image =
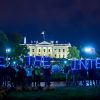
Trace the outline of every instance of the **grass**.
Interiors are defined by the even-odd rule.
[[[66,79],[66,78],[65,74],[61,73],[53,73],[51,76],[51,81],[65,81]],[[44,81],[44,77],[41,77],[41,81]]]
[[[67,88],[68,87],[64,88],[58,88],[49,90],[41,91],[15,91],[11,92],[8,94],[6,99],[15,100],[20,100],[18,99],[25,100],[38,100],[36,99],[41,100],[81,100],[79,99],[84,100],[100,100],[100,87],[73,87]]]

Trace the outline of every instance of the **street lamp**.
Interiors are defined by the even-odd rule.
[[[9,48],[6,49],[7,59],[7,65],[8,63],[8,55],[11,51],[11,49]]]
[[[10,50],[12,49],[8,48],[6,49],[6,53],[8,53],[12,51]]]
[[[67,64],[67,61],[65,59],[64,64]]]
[[[15,66],[17,62],[15,61],[13,61],[13,65]]]
[[[90,57],[90,58],[94,56],[95,54],[96,56],[96,53],[95,48],[91,47],[85,47],[84,50],[84,52],[88,54]]]
[[[91,47],[86,47],[85,46],[84,51],[89,54],[94,54],[95,52],[95,48]]]

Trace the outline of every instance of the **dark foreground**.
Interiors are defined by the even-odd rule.
[[[0,98],[3,100],[100,100],[100,87],[62,87],[60,88],[52,88],[48,89],[36,90],[38,89],[34,90],[22,90],[24,91],[19,90],[15,91],[17,90],[8,90],[4,92],[6,93],[2,93],[5,91],[0,91]]]

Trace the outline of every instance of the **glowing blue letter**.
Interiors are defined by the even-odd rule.
[[[97,58],[96,61],[96,69],[99,69],[100,67],[100,58]]]

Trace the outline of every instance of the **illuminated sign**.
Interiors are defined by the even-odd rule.
[[[50,62],[51,58],[46,56],[36,56],[35,58],[34,65],[37,66],[50,66]]]
[[[50,64],[51,58],[46,56],[27,56],[25,59],[26,65],[30,65],[39,66],[50,66]]]
[[[73,70],[76,69],[74,70],[84,69],[88,70],[89,69],[99,69],[100,67],[100,58],[96,58],[98,59],[89,59],[77,60],[73,60],[72,63],[72,70]]]
[[[0,66],[4,66],[5,62],[4,57],[0,57]]]

